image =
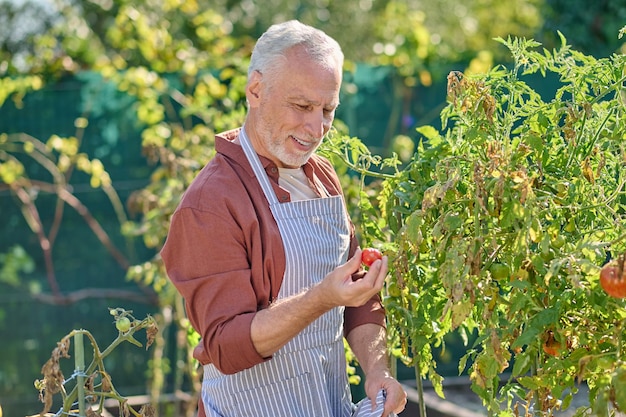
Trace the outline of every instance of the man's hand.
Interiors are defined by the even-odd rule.
[[[365,324],[355,328],[348,334],[347,338],[351,348],[355,355],[365,374],[365,390],[367,396],[371,401],[374,406],[377,395],[380,390],[385,390],[386,396],[383,417],[387,417],[391,412],[398,413],[404,410],[407,400],[407,395],[399,382],[390,374],[388,363],[388,356],[386,346],[386,332],[384,328],[374,324]]]
[[[330,273],[316,286],[315,290],[319,290],[323,294],[322,299],[328,309],[339,306],[356,307],[363,305],[375,295],[381,291],[388,271],[388,260],[386,256],[372,264],[362,278],[355,281],[352,280],[352,275],[359,270],[361,263],[361,249],[357,249],[353,257],[349,259],[346,263],[338,267]]]
[[[386,393],[385,403],[382,417],[387,417],[391,412],[398,414],[404,410],[407,402],[407,395],[401,385],[387,370],[382,369],[379,371],[371,371],[366,375],[365,384],[365,390],[366,394],[371,400],[374,406],[377,394],[382,388]]]

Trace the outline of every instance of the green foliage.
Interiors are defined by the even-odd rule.
[[[378,196],[378,213],[363,224],[364,234],[384,245],[393,262],[385,300],[390,326],[390,342],[394,352],[405,364],[416,367],[418,375],[429,378],[442,396],[442,388],[432,350],[443,344],[446,333],[459,332],[470,345],[459,365],[459,373],[469,372],[473,388],[493,415],[515,406],[515,400],[546,415],[567,408],[581,381],[590,387],[589,402],[594,415],[605,415],[609,408],[622,409],[622,337],[626,310],[622,301],[608,297],[598,285],[598,270],[608,259],[626,251],[626,89],[625,57],[617,54],[600,60],[571,49],[563,37],[561,46],[553,51],[540,50],[537,42],[521,39],[499,40],[510,49],[515,61],[513,68],[497,67],[485,76],[467,77],[455,71],[448,76],[448,105],[442,113],[444,132],[425,125],[417,130],[424,136],[410,164],[385,178]],[[561,84],[552,97],[543,97],[523,80],[535,73],[558,75]],[[350,162],[358,152],[358,160],[373,160],[358,144],[345,152]],[[512,378],[501,382],[503,373],[510,373]],[[353,166],[365,175],[368,167]]]
[[[0,67],[0,73],[16,74],[27,68],[32,72],[54,77],[63,72],[74,72],[81,68],[99,66],[102,60],[115,59],[119,69],[129,66],[146,65],[162,73],[185,59],[204,53],[203,43],[224,33],[232,39],[256,38],[273,22],[296,18],[320,28],[338,40],[346,52],[348,62],[389,63],[408,73],[418,70],[422,81],[439,75],[439,65],[446,62],[468,61],[479,51],[493,47],[491,39],[497,36],[533,36],[541,23],[541,1],[533,0],[466,2],[462,3],[449,1],[425,2],[420,0],[386,1],[363,1],[356,4],[350,1],[276,0],[257,2],[196,0],[192,1],[164,0],[157,2],[112,0],[104,3],[78,0],[58,3],[47,9],[37,2],[26,2],[24,6],[9,3],[1,6],[5,16],[0,34],[0,57],[6,58],[6,68]],[[29,22],[29,30],[25,32],[23,20],[33,10],[39,10],[35,24]],[[222,17],[220,31],[212,32],[215,14]],[[126,53],[119,54],[120,49],[127,49]]]
[[[129,205],[137,220],[125,223],[123,227],[126,234],[142,236],[145,246],[159,250],[163,245],[169,225],[169,217],[177,205],[184,191],[198,172],[214,156],[214,135],[218,132],[240,126],[243,122],[245,111],[245,97],[244,93],[246,60],[242,58],[245,49],[231,51],[235,42],[223,32],[221,17],[210,11],[205,11],[201,16],[192,20],[193,29],[198,32],[207,33],[203,47],[211,52],[207,54],[196,51],[183,61],[175,61],[177,66],[168,68],[176,74],[164,73],[142,66],[129,67],[122,71],[117,71],[113,62],[101,69],[119,88],[137,98],[137,116],[143,125],[142,138],[143,153],[155,166],[149,185],[131,196]],[[156,264],[151,262],[134,268],[130,271],[129,276],[155,286],[159,290],[165,285],[166,277],[162,268],[154,268],[160,263],[155,259]],[[123,43],[120,47],[120,54],[139,55],[145,53],[139,44]],[[167,45],[161,45],[154,53],[167,53]],[[206,68],[222,68],[211,72]],[[125,35],[119,39],[128,39]]]
[[[436,57],[434,50],[435,46],[431,41],[431,34],[426,27],[426,14],[421,10],[411,9],[405,2],[389,2],[381,16],[381,21],[376,27],[379,41],[373,45],[373,60],[378,64],[392,66],[396,68],[398,74],[407,86],[423,85],[430,86],[432,77],[428,69],[428,62]]]
[[[27,92],[40,89],[43,85],[41,77],[34,75],[32,76],[27,76],[16,78],[0,78],[0,106],[4,103],[6,99],[11,97],[16,103],[17,107],[21,107],[21,103],[24,96]]]
[[[34,270],[35,266],[33,259],[27,254],[23,247],[15,245],[6,253],[0,253],[0,282],[8,284],[12,286],[18,286],[21,282],[21,273],[30,273]]]

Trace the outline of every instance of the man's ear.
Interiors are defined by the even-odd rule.
[[[261,93],[263,76],[257,69],[251,73],[250,77],[246,86],[246,97],[250,107],[255,107],[259,105]]]

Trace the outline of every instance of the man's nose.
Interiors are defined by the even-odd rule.
[[[325,115],[323,110],[314,110],[308,114],[306,122],[307,133],[316,138],[321,138],[327,132],[333,120],[329,120]]]

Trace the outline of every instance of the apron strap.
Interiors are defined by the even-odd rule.
[[[239,140],[243,149],[252,168],[270,205],[271,206],[279,203],[277,196],[274,192],[268,177],[256,152],[253,148],[249,139],[245,131],[245,126],[241,128],[239,135]]]

